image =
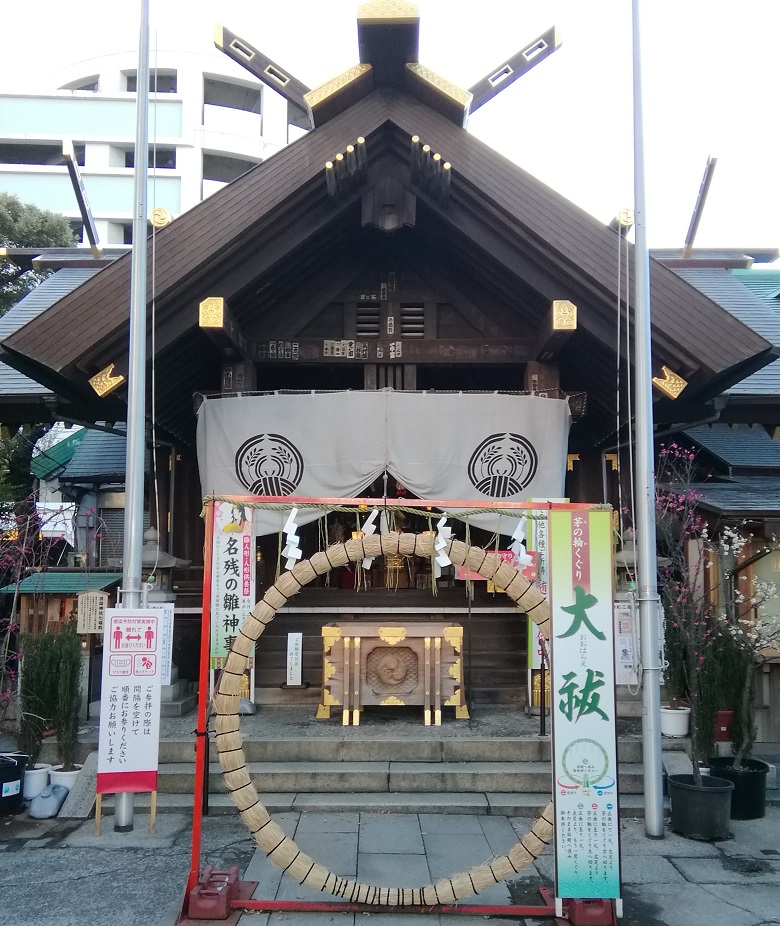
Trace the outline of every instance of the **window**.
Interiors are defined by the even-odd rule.
[[[156,148],[152,146],[149,148],[148,165],[151,168],[155,167],[159,169],[176,169],[176,148]],[[135,164],[134,149],[131,149],[125,152],[125,162],[124,166],[128,168],[134,168]]]
[[[241,85],[218,79],[205,77],[204,82],[204,104],[225,107],[260,114],[262,110],[262,90]]]
[[[63,163],[62,156],[62,144],[54,144],[2,143],[0,147],[0,163],[8,164],[43,165],[58,165]],[[76,152],[78,163],[83,166],[83,157],[84,147],[80,146],[82,159],[78,160],[78,148]]]
[[[150,93],[177,93],[177,72],[174,70],[170,71],[158,70],[150,70],[149,85]],[[136,92],[137,88],[137,71],[131,71],[126,73],[126,88],[128,92]]]

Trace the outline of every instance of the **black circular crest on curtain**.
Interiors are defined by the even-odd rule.
[[[474,451],[468,463],[468,474],[472,483],[479,492],[493,498],[510,498],[522,492],[532,481],[537,471],[538,457],[535,449],[528,439],[516,433],[505,432],[493,434],[483,440]]]
[[[305,469],[301,453],[288,439],[279,434],[265,433],[253,437],[244,442],[235,454],[235,470],[238,478],[251,494],[259,495],[286,496],[294,493],[301,481]]]

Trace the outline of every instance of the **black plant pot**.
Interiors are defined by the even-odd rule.
[[[769,768],[768,764],[760,760],[754,759],[745,760],[740,768],[733,768],[733,757],[717,757],[709,760],[710,767],[719,778],[732,782],[734,786],[731,803],[731,819],[740,820],[748,820],[764,817],[766,810],[766,781]]]
[[[671,805],[671,830],[689,838],[710,841],[729,839],[729,824],[733,783],[710,775],[703,775],[701,787],[696,785],[692,774],[669,775],[668,782]]]

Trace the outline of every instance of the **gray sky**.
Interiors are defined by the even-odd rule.
[[[682,246],[708,154],[718,156],[718,164],[696,246],[780,247],[780,173],[777,160],[776,100],[778,81],[777,49],[780,45],[780,1],[770,0],[643,0],[643,49],[649,241],[652,247]],[[630,0],[418,0],[421,17],[420,61],[462,86],[469,86],[554,23],[562,30],[562,48],[471,117],[469,129],[515,162],[604,222],[633,200]],[[152,46],[210,49],[217,19],[314,87],[358,61],[354,0],[219,0],[150,0],[154,21]],[[75,8],[54,0],[37,0],[32,9],[13,3],[3,14],[5,41],[0,62],[0,91],[20,86],[56,87],[56,68],[97,54],[131,49],[137,38],[139,3],[104,2]],[[7,37],[29,35],[34,24],[34,39],[10,43]]]

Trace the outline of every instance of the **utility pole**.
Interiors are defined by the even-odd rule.
[[[635,393],[636,415],[636,540],[642,674],[642,729],[646,836],[662,839],[664,835],[660,725],[660,664],[659,652],[660,624],[657,576],[652,387],[651,317],[644,175],[644,148],[640,38],[640,0],[632,0],[634,149],[635,225]]]
[[[146,307],[147,279],[147,207],[149,67],[149,0],[141,0],[141,15],[136,89],[136,126],[134,172],[134,208],[132,240],[129,345],[127,440],[122,599],[121,608],[138,609],[141,605],[141,580],[144,496],[145,427]],[[133,828],[134,794],[130,792],[116,794],[114,830],[118,832],[131,832]]]

